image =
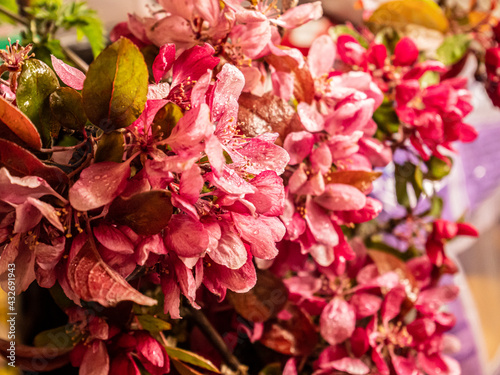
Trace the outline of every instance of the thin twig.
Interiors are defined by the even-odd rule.
[[[66,47],[62,46],[63,53],[68,57],[68,59],[74,63],[76,67],[85,72],[89,71],[88,70],[88,64],[84,61],[75,53],[70,49]],[[27,27],[31,26],[30,25],[30,21],[26,18],[9,10],[0,4],[0,13],[4,14],[13,20]]]
[[[221,355],[224,361],[231,369],[239,374],[247,374],[247,367],[241,364],[237,358],[231,353],[223,339],[210,322],[203,312],[189,306],[186,308],[187,312],[187,316],[193,319],[197,325],[207,338]]]

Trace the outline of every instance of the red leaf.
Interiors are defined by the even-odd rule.
[[[266,323],[264,332],[260,342],[267,347],[285,355],[299,356],[309,354],[314,350],[318,340],[318,336],[316,329],[308,315],[303,310],[292,304],[287,304],[286,309],[291,317],[287,320],[276,319]]]
[[[228,292],[227,298],[234,307],[237,312],[246,319],[253,322],[263,322],[277,315],[282,310],[286,303],[288,298],[288,291],[281,279],[277,277],[268,270],[257,270],[257,283],[248,293],[240,293]]]
[[[67,183],[68,179],[65,173],[58,168],[45,165],[32,154],[18,145],[0,138],[0,167],[6,167],[12,175],[19,177],[30,176],[37,176],[42,178],[48,182],[51,186],[55,188],[60,185]]]
[[[36,128],[29,118],[18,109],[5,100],[2,96],[0,99],[0,134],[2,138],[7,138],[10,140],[15,141],[15,137],[17,137],[28,146],[33,149],[38,150],[40,149],[42,145],[40,136]],[[5,130],[1,125],[3,124],[15,134],[14,138]]]
[[[88,238],[79,251],[69,259],[68,266],[68,280],[71,287],[76,294],[83,300],[97,302],[106,307],[114,306],[121,301],[132,301],[138,304],[150,306],[155,305],[157,301],[142,294],[128,284],[125,279],[107,265],[104,262],[97,252],[93,250],[90,242]]]
[[[255,137],[262,134],[270,132],[275,132],[279,133],[281,142],[292,129],[294,124],[294,118],[297,123],[297,128],[300,123],[292,107],[287,102],[271,93],[267,93],[260,97],[247,93],[243,93],[239,98],[239,107],[238,120],[241,124],[240,127],[244,134],[251,137]]]

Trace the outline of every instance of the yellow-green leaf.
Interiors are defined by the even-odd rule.
[[[143,57],[138,48],[129,40],[125,38],[121,38],[103,51],[90,66],[87,74],[82,93],[85,112],[92,123],[107,132],[120,128],[126,127],[133,123],[140,115],[144,109],[147,98],[148,84],[148,70]]]
[[[220,373],[216,366],[209,360],[204,358],[197,354],[179,348],[175,348],[166,346],[165,348],[170,358],[173,358],[179,361],[191,364],[198,367],[203,368],[216,373]]]
[[[172,329],[171,328],[171,324],[163,320],[150,315],[137,315],[137,318],[143,329],[144,329],[150,332],[158,332],[168,330]]]
[[[378,26],[382,26],[403,27],[409,24],[415,24],[430,29],[437,30],[444,33],[449,29],[449,22],[441,8],[433,0],[393,0],[379,6],[373,13],[369,19],[369,22]]]

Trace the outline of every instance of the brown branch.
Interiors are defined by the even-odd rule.
[[[241,375],[246,375],[248,372],[248,367],[240,363],[236,356],[231,353],[223,339],[210,322],[203,312],[188,305],[185,309],[184,315],[189,318],[192,318],[196,324],[222,357],[225,363],[229,366],[231,370]]]
[[[75,66],[84,72],[88,72],[88,64],[80,58],[77,54],[67,47],[61,46],[64,53],[68,58],[71,61],[75,64]],[[20,15],[13,12],[1,5],[0,6],[0,12],[18,23],[28,27],[30,26],[30,20]]]

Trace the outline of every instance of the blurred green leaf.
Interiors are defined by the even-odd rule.
[[[0,5],[4,7],[11,12],[16,14],[19,12],[19,8],[16,0],[0,0]],[[16,21],[13,20],[9,17],[5,15],[1,14],[0,17],[0,24],[5,23],[16,24]],[[2,49],[5,46],[1,46]]]
[[[434,156],[431,156],[430,160],[426,162],[427,168],[428,166],[428,171],[425,176],[427,179],[434,180],[440,180],[445,177],[451,172],[452,165],[452,161],[449,157],[447,162],[438,158]]]
[[[457,34],[446,37],[441,45],[436,52],[438,60],[444,64],[448,66],[452,65],[456,63],[462,59],[466,53],[468,49],[471,39],[470,35],[466,34]]]
[[[368,48],[368,43],[364,37],[362,35],[352,28],[346,25],[338,25],[334,26],[329,29],[329,33],[335,41],[340,35],[345,35],[345,34],[353,36],[364,48]]]

